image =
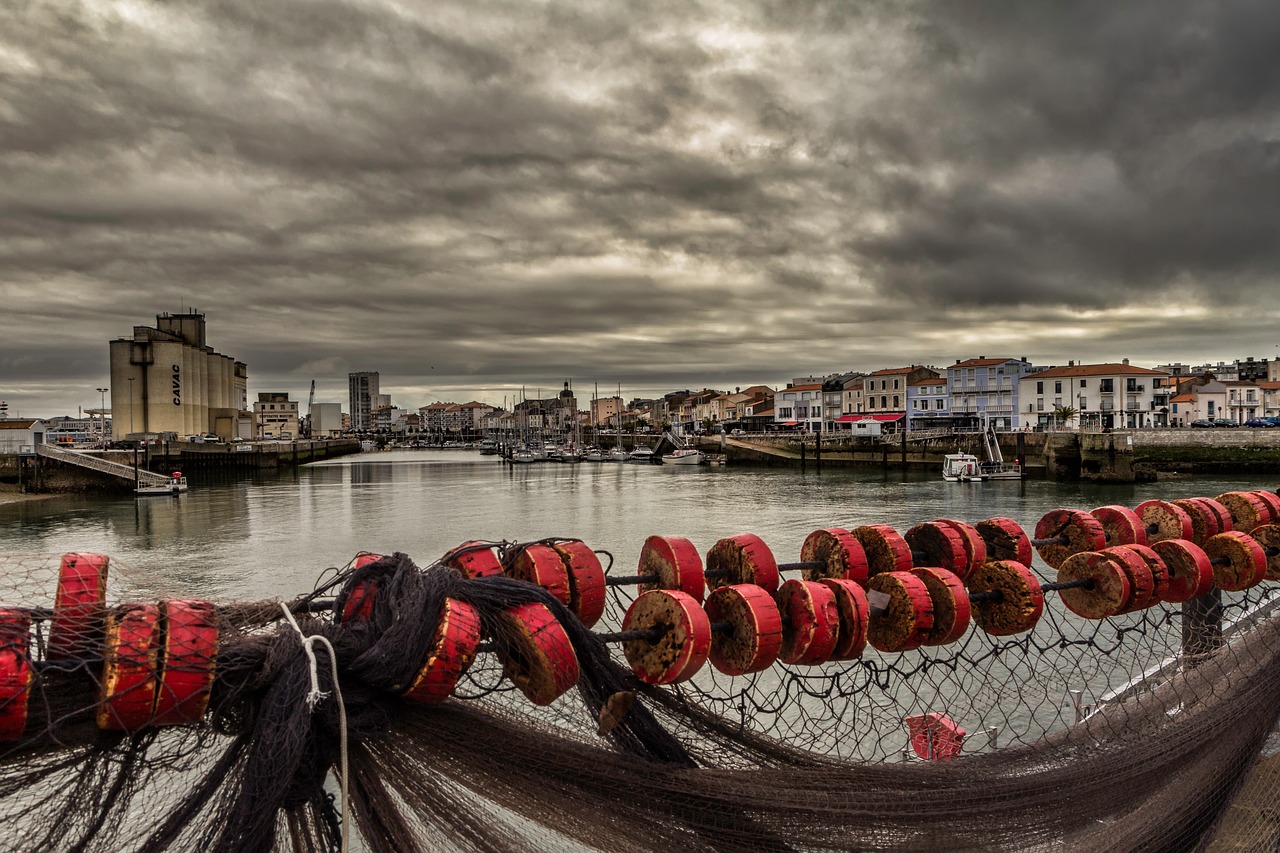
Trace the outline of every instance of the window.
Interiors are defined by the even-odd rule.
[[[1062,382],[1059,380],[1054,382],[1054,386],[1055,384],[1054,393],[1059,395],[1062,391]]]
[[[899,384],[900,380],[899,379],[895,379],[893,380],[893,384],[892,386],[894,390],[898,390],[899,388]]]
[[[1087,387],[1087,380],[1083,379],[1081,379],[1079,385],[1079,387],[1083,389]]]
[[[793,409],[788,407],[779,409],[778,413],[780,419],[787,420],[792,419]]]
[[[899,402],[900,398],[899,395],[893,395],[893,408],[895,409],[899,408],[900,403]]]
[[[944,409],[945,405],[944,404],[944,400],[939,399],[935,401],[935,409],[940,411]]]
[[[1112,393],[1114,389],[1114,380],[1110,378],[1100,379],[1100,393]]]
[[[880,408],[887,408],[887,396],[881,396],[880,401]]]
[[[1036,381],[1036,394],[1044,394],[1044,381]]]

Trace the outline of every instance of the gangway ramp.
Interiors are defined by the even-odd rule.
[[[107,460],[95,455],[47,444],[37,444],[36,449],[37,455],[119,477],[132,482],[136,480],[139,486],[163,486],[172,482],[169,477]]]

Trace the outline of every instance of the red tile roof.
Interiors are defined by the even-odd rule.
[[[1038,379],[1045,377],[1129,375],[1140,375],[1169,376],[1167,372],[1118,363],[1079,365],[1052,368],[1025,375],[1023,379],[1033,378]]]
[[[1003,364],[1012,361],[1018,361],[1018,359],[1010,358],[972,358],[952,365],[948,365],[948,367],[964,367],[987,366],[993,366]]]

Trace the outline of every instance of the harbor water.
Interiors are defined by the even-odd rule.
[[[136,571],[135,580],[160,592],[228,599],[287,597],[311,590],[324,569],[343,566],[359,551],[404,552],[423,566],[466,540],[528,540],[551,536],[579,538],[614,555],[618,572],[632,573],[645,537],[658,534],[687,536],[703,554],[718,538],[745,531],[760,535],[781,561],[798,560],[801,543],[814,528],[886,523],[902,531],[917,523],[941,517],[974,521],[1002,514],[1031,529],[1043,514],[1056,507],[1088,509],[1107,504],[1135,505],[1146,499],[1211,496],[1233,489],[1275,488],[1276,483],[1246,478],[1176,478],[1148,484],[1109,486],[1041,481],[946,483],[934,475],[841,469],[825,471],[610,463],[507,465],[493,457],[460,450],[404,450],[367,453],[238,480],[194,483],[182,496],[107,498],[70,496],[0,505],[0,555],[54,555],[69,551],[103,552]],[[1052,574],[1037,558],[1037,573]]]

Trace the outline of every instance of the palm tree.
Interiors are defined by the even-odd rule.
[[[1065,426],[1075,419],[1079,413],[1076,408],[1068,405],[1060,405],[1054,407],[1053,414],[1055,425],[1055,429],[1058,422],[1060,422]]]

